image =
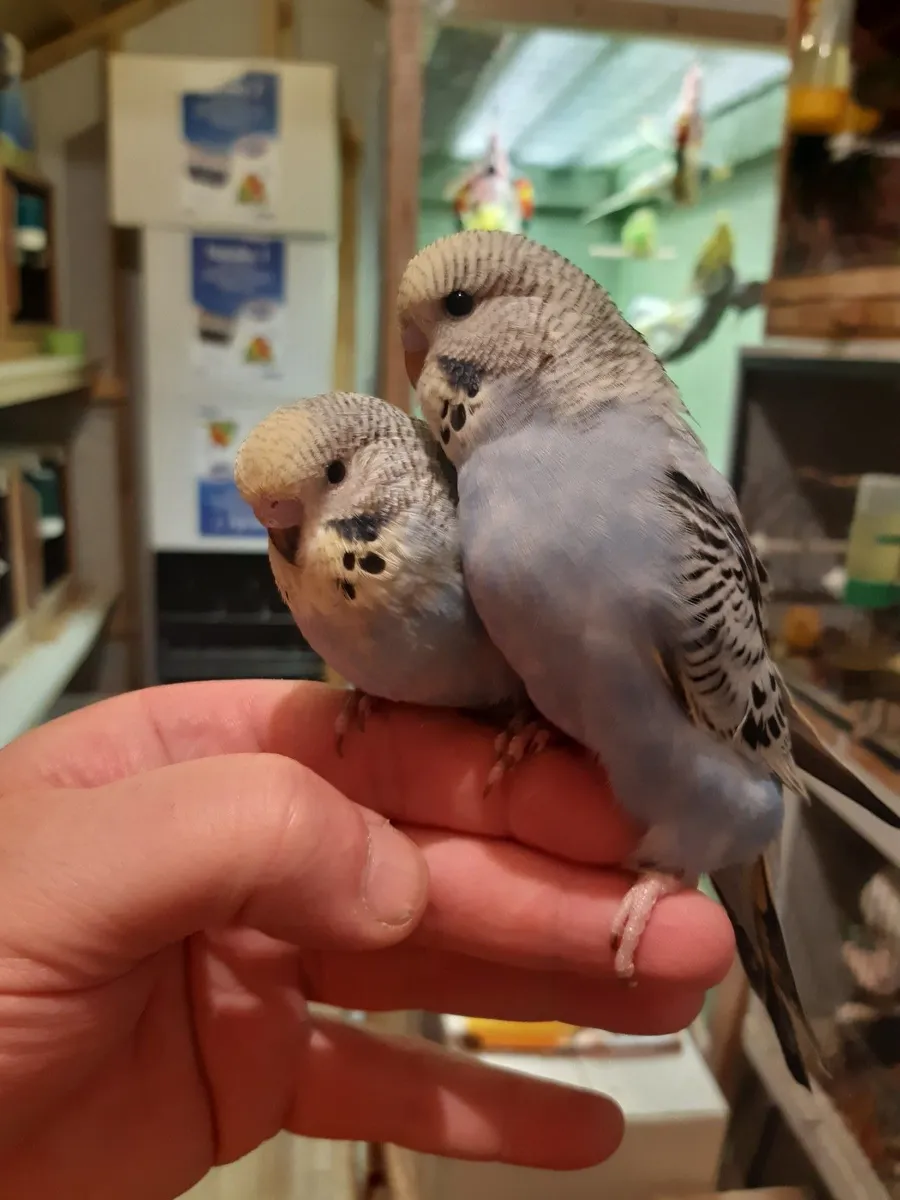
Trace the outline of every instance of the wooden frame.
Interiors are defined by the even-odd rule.
[[[779,166],[779,203],[777,215],[776,258],[773,277],[765,287],[766,335],[772,337],[822,338],[836,341],[895,338],[900,337],[900,267],[887,264],[800,275],[778,275],[779,261],[786,241],[788,224],[785,215],[788,206],[791,129],[786,121]],[[787,47],[794,54],[810,11],[810,0],[790,0]]]
[[[646,0],[636,3],[632,0],[456,0],[444,20],[446,24],[462,26],[491,24],[549,26],[605,30],[613,33],[680,38],[697,41],[724,42],[755,47],[783,47],[787,38],[787,21],[782,17],[761,13],[725,11],[712,5],[684,5]]]
[[[422,0],[371,0],[388,17],[386,201],[382,243],[383,279],[380,348],[380,395],[406,410],[410,395],[395,318],[396,296],[403,270],[416,249],[422,102]],[[640,4],[630,0],[456,0],[444,20],[447,24],[464,26],[502,24],[562,26],[650,36],[660,36],[752,46],[784,47],[788,34],[788,22],[781,17],[643,0]]]
[[[388,0],[387,110],[387,147],[385,181],[384,233],[382,243],[382,283],[380,395],[408,411],[410,391],[396,319],[396,300],[402,275],[417,246],[418,206],[423,94],[420,43],[422,28],[422,0]]]
[[[23,79],[29,80],[62,64],[88,50],[102,48],[108,39],[120,37],[134,28],[180,4],[184,0],[130,0],[130,2],[104,14],[45,44],[27,49]]]
[[[42,333],[58,324],[58,287],[57,282],[54,190],[51,184],[35,173],[11,166],[3,166],[0,170],[0,193],[2,197],[0,208],[0,251],[2,266],[0,273],[0,359],[23,358],[40,352]],[[16,221],[13,196],[18,183],[41,195],[46,208],[46,224],[48,240],[50,307],[49,320],[39,323],[13,323],[11,312],[18,304],[18,276],[15,261],[16,252],[13,237]]]
[[[262,34],[261,39],[261,48],[264,56],[287,59],[293,56],[294,20],[294,8],[292,0],[262,0],[261,7]]]

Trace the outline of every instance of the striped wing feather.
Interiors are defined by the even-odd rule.
[[[677,673],[679,688],[693,721],[733,746],[748,759],[762,762],[787,787],[802,796],[807,795],[793,759],[788,718],[790,702],[784,683],[769,655],[765,621],[765,572],[754,552],[737,510],[727,513],[698,485],[678,470],[668,471],[665,502],[677,516],[683,533],[683,556],[680,580],[681,595],[688,617],[681,646],[671,648],[670,668]]]

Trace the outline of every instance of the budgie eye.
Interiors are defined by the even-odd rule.
[[[472,295],[462,290],[456,290],[445,296],[443,302],[443,306],[448,316],[455,318],[461,318],[470,314],[474,307],[474,299]]]
[[[334,460],[326,467],[326,476],[329,483],[335,485],[343,481],[346,475],[346,466],[341,460]]]

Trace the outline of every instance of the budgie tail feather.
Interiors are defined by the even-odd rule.
[[[771,1020],[791,1075],[799,1084],[810,1089],[810,1076],[819,1081],[826,1079],[828,1074],[817,1040],[804,1013],[773,898],[768,866],[764,856],[760,856],[753,864],[726,868],[712,874],[711,880],[734,929],[739,958],[752,989],[763,1003]]]

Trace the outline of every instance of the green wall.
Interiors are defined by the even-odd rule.
[[[677,257],[672,260],[622,260],[609,291],[622,310],[640,293],[674,300],[687,295],[695,258],[714,227],[719,212],[727,213],[735,239],[735,265],[740,281],[768,279],[773,255],[776,211],[778,159],[770,155],[737,171],[729,181],[711,185],[698,206],[688,209],[665,208],[660,215],[659,245],[675,248]],[[728,312],[708,342],[680,361],[667,367],[695,420],[713,464],[721,470],[728,465],[738,368],[738,347],[762,341],[764,318],[762,306],[744,313]]]

